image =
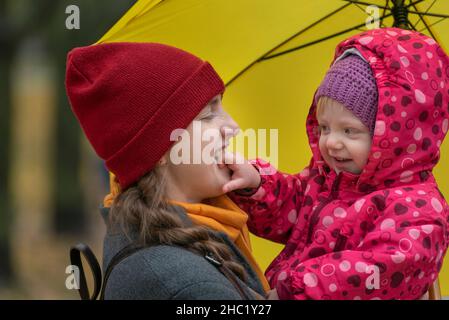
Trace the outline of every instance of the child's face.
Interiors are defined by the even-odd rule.
[[[368,128],[350,111],[342,104],[330,98],[324,97],[319,99],[317,111],[317,118],[320,132],[319,145],[320,151],[326,163],[338,173],[342,171],[347,171],[356,174],[360,174],[367,161],[370,151],[372,139]]]

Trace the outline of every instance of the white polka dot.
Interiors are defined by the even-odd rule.
[[[401,173],[400,177],[400,181],[403,182],[408,183],[406,182],[411,182],[413,179],[413,172],[408,170]]]
[[[287,277],[287,273],[284,271],[282,271],[279,275],[278,277],[278,281],[282,281],[286,279]]]
[[[333,283],[329,285],[329,291],[331,292],[335,292],[337,289],[337,285]]]
[[[428,234],[432,233],[433,229],[433,225],[422,225],[421,228],[424,233]]]
[[[423,40],[430,45],[432,45],[436,44],[436,41],[435,40],[431,38],[426,38],[428,39]]]
[[[405,201],[406,199],[406,202],[410,202],[413,200],[409,197],[406,197]]]
[[[442,212],[443,208],[442,205],[438,199],[434,198],[431,199],[431,204],[435,211],[439,212],[438,213]]]
[[[414,164],[414,160],[411,158],[404,158],[401,163],[401,168],[404,168],[402,169],[409,167]]]
[[[414,132],[414,139],[417,141],[421,140],[422,136],[422,130],[419,126]]]
[[[425,274],[422,270],[418,276],[419,279],[422,279],[424,276]]]
[[[388,29],[387,34],[388,34],[392,36],[396,36],[397,34],[397,32],[389,30]]]
[[[360,273],[366,273],[367,268],[367,264],[363,262],[356,262],[355,266],[355,270]]]
[[[386,125],[384,121],[376,121],[375,130],[374,134],[377,136],[380,136],[384,134],[385,133]]]
[[[414,154],[416,152],[417,148],[416,144],[410,144],[407,148],[407,153],[412,154]]]
[[[415,259],[415,262],[419,261],[420,257],[420,254],[416,253],[418,254],[415,254],[414,261]]]
[[[432,59],[433,58],[433,54],[430,52],[428,51],[427,50],[426,55],[429,59]]]
[[[316,287],[318,283],[316,275],[312,273],[306,273],[304,276],[303,280],[306,286],[311,287]]]
[[[345,272],[349,271],[351,267],[351,263],[347,260],[345,260],[340,263],[339,267],[341,271]]]
[[[330,242],[329,244],[329,248],[332,249],[334,249],[335,245],[335,242]]]
[[[360,212],[360,211],[366,200],[367,199],[361,199],[357,201],[356,201],[354,205],[354,209],[355,207],[356,212]]]
[[[377,152],[374,153],[373,156],[375,159],[379,159],[381,157],[382,153],[377,151]]]
[[[405,282],[408,283],[410,281],[411,277],[412,276],[409,276],[405,278]]]
[[[414,211],[413,213],[413,217],[419,217],[419,215],[420,215],[418,211]]]
[[[429,77],[427,72],[423,72],[421,75],[421,78],[424,80],[428,80]]]
[[[392,219],[386,219],[382,222],[380,227],[382,231],[390,229],[395,227],[395,221]]]
[[[419,89],[415,89],[415,97],[417,102],[423,104],[426,102],[426,98],[424,93],[420,90]]]
[[[356,296],[352,299],[355,300],[361,300],[361,297],[360,296]]]
[[[323,218],[323,222],[322,222],[323,224],[326,228],[333,224],[334,221],[332,217],[331,216],[327,216]]]
[[[447,119],[445,119],[442,124],[442,130],[444,134],[446,134],[448,130],[449,122],[449,120]]]
[[[391,99],[392,102],[396,102],[397,101],[397,97],[396,96],[392,96]]]
[[[404,48],[399,44],[397,46],[399,52],[403,53],[407,53],[407,50]]]
[[[369,36],[365,37],[363,37],[359,39],[359,41],[362,45],[366,45],[370,43],[373,39],[373,37]]]
[[[426,192],[422,190],[418,190],[417,194],[418,193],[420,195],[425,195],[426,193]]]
[[[398,251],[396,251],[394,255],[391,255],[391,258],[393,262],[397,264],[402,263],[405,259],[405,255],[402,253]]]
[[[413,74],[409,71],[407,70],[405,73],[405,75],[408,81],[412,84],[416,83],[415,82],[415,78]]]
[[[398,137],[394,137],[393,140],[394,143],[396,143],[400,140],[399,139]]]
[[[288,221],[293,224],[296,223],[297,217],[297,213],[295,209],[293,209],[289,212],[288,217]]]
[[[401,117],[405,118],[407,115],[408,114],[404,111],[402,112],[401,113]]]
[[[416,229],[410,229],[408,233],[409,235],[412,239],[416,240],[418,239],[420,235],[420,231]]]
[[[301,171],[300,176],[303,177],[308,177],[310,173],[310,171],[307,167],[307,169],[303,169],[305,170]]]
[[[401,63],[405,66],[403,67],[407,67],[411,64],[410,63],[407,57],[403,56],[401,56],[400,59]]]
[[[443,64],[441,60],[438,60],[438,62],[441,69],[443,66]]]
[[[405,35],[408,35],[412,33],[411,31],[407,30],[401,30],[401,33]]]
[[[335,209],[333,213],[335,217],[344,218],[346,217],[347,213],[343,208],[338,207],[338,208]]]
[[[442,88],[443,89],[445,85],[445,84],[442,80],[440,83],[440,88]]]

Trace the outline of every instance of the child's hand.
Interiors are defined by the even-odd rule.
[[[224,164],[218,165],[222,167],[227,166],[232,172],[231,181],[227,182],[223,187],[223,192],[227,193],[235,190],[247,188],[257,188],[260,184],[261,180],[260,175],[256,168],[250,163],[246,160],[240,155],[227,152],[225,152],[224,159]]]

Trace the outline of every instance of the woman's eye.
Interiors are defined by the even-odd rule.
[[[209,114],[207,115],[206,115],[202,117],[201,116],[201,120],[210,120],[214,118],[215,116],[215,114]]]

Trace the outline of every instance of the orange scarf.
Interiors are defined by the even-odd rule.
[[[269,285],[264,275],[252,253],[248,228],[246,224],[248,218],[247,214],[243,211],[226,195],[223,195],[215,198],[205,200],[204,203],[188,203],[170,200],[169,202],[182,207],[186,210],[187,214],[194,224],[206,226],[214,230],[225,233],[234,243],[245,257],[255,272],[263,286],[264,289],[267,293],[270,289]],[[110,177],[111,193],[104,198],[104,207],[110,207],[115,197],[120,191],[119,185],[115,181],[114,177],[111,173]]]

